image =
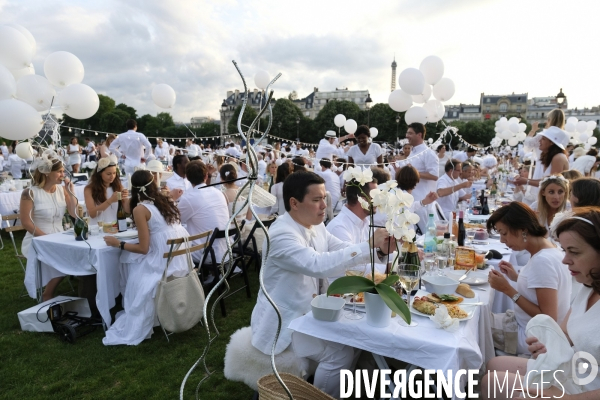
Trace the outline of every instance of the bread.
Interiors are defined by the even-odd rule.
[[[468,284],[462,283],[460,283],[455,292],[467,298],[474,298],[475,294]]]

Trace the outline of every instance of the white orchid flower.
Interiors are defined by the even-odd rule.
[[[361,171],[361,170],[357,168],[354,173],[354,179],[362,186],[370,182],[372,182],[373,178],[373,174],[371,169],[366,169]]]
[[[397,185],[398,185],[396,180],[390,180],[386,182],[385,181],[385,186],[387,190],[388,191],[397,187]]]
[[[408,223],[413,224],[417,224],[420,220],[420,218],[418,214],[410,212],[411,211],[406,210],[404,215]]]
[[[359,196],[358,195],[358,200],[361,205],[363,209],[368,210],[370,209],[370,205],[363,197]]]
[[[354,177],[354,172],[355,168],[354,167],[350,167],[344,172],[343,177],[343,178],[346,182],[350,182]]]

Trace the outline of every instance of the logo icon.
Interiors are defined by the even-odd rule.
[[[574,374],[574,383],[582,386],[586,385],[590,383],[594,380],[598,373],[598,363],[596,359],[589,353],[582,351],[580,351],[575,353],[572,359],[572,370]]]

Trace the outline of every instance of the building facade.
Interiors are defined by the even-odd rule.
[[[227,127],[237,107],[243,104],[243,101],[245,96],[245,92],[241,92],[238,90],[233,91],[227,91],[227,96],[223,101],[220,112],[221,119],[220,120],[220,134],[226,134],[228,129]],[[267,96],[257,89],[252,90],[254,91],[249,91],[246,107],[251,107],[258,112],[265,104]],[[272,104],[274,104],[274,100],[272,100]]]
[[[211,117],[192,117],[190,121],[190,127],[193,128],[200,128],[201,125],[205,123],[218,123]]]
[[[321,92],[316,86],[312,93],[304,99],[300,100],[294,103],[302,110],[304,116],[313,119],[317,116],[320,110],[330,101],[351,101],[358,105],[361,110],[365,110],[366,108],[365,102],[369,94],[369,90],[350,90],[347,88],[337,88],[333,91],[325,91]]]
[[[480,110],[480,106],[476,104],[460,104],[458,105],[447,105],[446,110],[444,116],[444,120],[451,122],[456,120],[464,121],[481,120],[482,118]]]
[[[496,120],[502,117],[509,115],[521,116],[526,115],[527,109],[527,93],[519,94],[513,93],[509,95],[486,95],[481,92],[480,100],[481,120]]]

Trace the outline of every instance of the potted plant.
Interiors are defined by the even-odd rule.
[[[370,238],[373,238],[375,228],[373,218],[375,210],[385,213],[387,217],[385,228],[398,244],[401,241],[412,241],[415,236],[415,232],[412,226],[419,221],[419,216],[407,210],[413,203],[413,196],[396,188],[397,181],[388,181],[383,189],[372,189],[368,195],[360,189],[364,197],[357,198],[364,209],[369,211],[370,217]],[[375,248],[371,249],[371,279],[360,276],[345,276],[337,279],[328,287],[327,295],[365,292],[365,303],[370,294],[375,295],[387,305],[391,310],[397,314],[410,325],[411,319],[411,314],[406,304],[392,287],[400,278],[396,275],[388,274],[384,281],[375,283]],[[344,179],[348,185],[361,187],[372,181],[373,175],[370,169],[363,169],[351,167],[344,174]],[[400,253],[399,251],[392,265],[397,262]]]

